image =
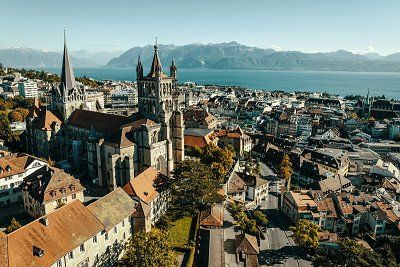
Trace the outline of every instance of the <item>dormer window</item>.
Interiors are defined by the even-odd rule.
[[[51,197],[55,197],[56,196],[56,192],[55,191],[51,191],[50,193]]]
[[[11,166],[7,165],[6,167],[6,171],[11,171],[12,170]]]
[[[71,191],[72,189],[72,191],[75,190],[75,185],[71,184],[69,187]]]
[[[60,190],[62,194],[65,194],[66,193],[66,189],[65,188],[61,188]]]
[[[0,168],[0,173],[3,173],[4,171],[4,170],[1,166]]]
[[[44,256],[44,250],[38,247],[34,246],[33,247],[33,255],[38,257],[41,258]]]

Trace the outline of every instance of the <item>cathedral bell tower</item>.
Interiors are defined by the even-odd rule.
[[[175,151],[178,146],[176,145],[177,137],[182,138],[184,129],[182,112],[177,111],[177,107],[174,107],[172,94],[176,86],[177,69],[174,60],[170,68],[171,76],[166,75],[163,71],[158,52],[158,46],[157,42],[154,46],[154,53],[150,71],[145,77],[143,74],[143,67],[139,56],[136,70],[137,78],[139,109],[139,113],[143,116],[161,124],[161,140],[167,140],[167,152],[168,156],[167,163],[169,172],[173,171],[173,164],[174,160],[183,160],[183,146],[179,146],[179,153]],[[179,159],[174,155],[182,155]]]

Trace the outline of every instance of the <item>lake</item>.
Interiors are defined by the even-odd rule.
[[[389,98],[393,98],[400,99],[400,73],[377,73],[355,72],[305,71],[280,71],[258,70],[225,70],[203,69],[178,69],[178,78],[181,83],[188,81],[196,82],[198,84],[235,85],[253,89],[294,91],[325,92],[344,96],[352,94],[366,95],[368,88],[373,95],[384,95]],[[136,73],[135,68],[117,67],[106,67],[80,68],[76,67],[74,70],[76,76],[87,76],[98,80],[109,79],[126,81],[127,80],[136,80]],[[44,70],[61,74],[61,70],[57,68],[44,68]],[[165,72],[169,73],[166,68]]]

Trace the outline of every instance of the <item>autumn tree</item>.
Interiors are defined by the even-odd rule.
[[[126,246],[126,252],[119,266],[134,267],[152,267],[156,266],[161,267],[165,267],[176,266],[176,256],[168,242],[166,236],[159,230],[154,229],[150,232],[139,232],[132,237],[128,242]]]
[[[22,227],[21,223],[20,223],[13,217],[9,226],[7,228],[6,226],[5,233],[7,233],[8,234]]]
[[[293,233],[293,238],[296,244],[304,248],[309,249],[313,249],[317,248],[319,244],[318,239],[318,225],[309,220],[303,219],[301,219],[296,222],[295,226],[293,226],[290,228]]]
[[[291,182],[291,177],[293,173],[292,164],[288,155],[286,153],[278,167],[278,173],[280,177],[280,178],[285,180],[287,185],[287,190],[290,190]]]
[[[20,112],[14,110],[9,113],[8,114],[9,121],[14,122],[23,122],[24,120],[24,118]]]

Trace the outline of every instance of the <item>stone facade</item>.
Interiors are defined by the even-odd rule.
[[[138,60],[137,73],[139,112],[128,116],[108,114],[97,111],[89,110],[92,105],[88,105],[85,91],[80,89],[75,80],[65,44],[64,51],[63,66],[60,86],[52,91],[52,102],[49,109],[35,105],[27,118],[27,138],[26,142],[28,151],[37,156],[54,159],[62,168],[71,173],[82,174],[98,184],[111,190],[124,185],[141,172],[151,166],[169,176],[174,168],[174,162],[184,159],[184,128],[183,116],[178,106],[175,95],[177,79],[177,69],[174,62],[170,68],[170,77],[163,73],[161,63],[158,54],[158,48],[156,44],[150,74],[143,76],[143,69],[140,59]]]

